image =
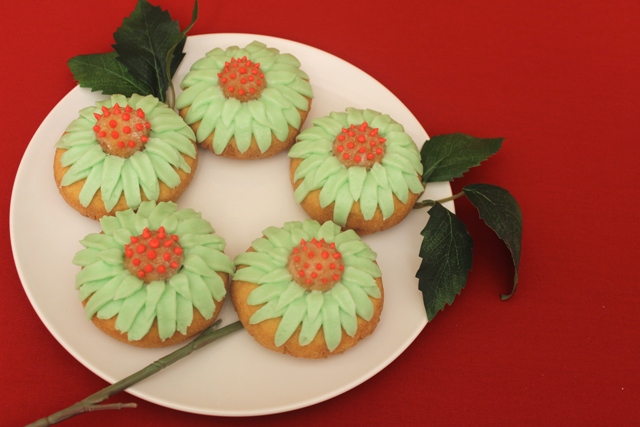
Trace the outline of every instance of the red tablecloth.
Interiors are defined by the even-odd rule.
[[[201,1],[199,19],[190,34],[233,32],[263,34],[298,41],[337,55],[372,75],[402,99],[431,136],[458,131],[484,137],[506,137],[500,153],[452,184],[455,192],[468,183],[490,183],[506,187],[519,201],[525,219],[519,290],[511,300],[503,303],[498,295],[507,291],[512,273],[508,252],[465,199],[456,208],[475,240],[473,272],[463,293],[430,323],[398,359],[366,383],[326,402],[292,412],[253,418],[210,417],[171,410],[122,393],[111,401],[138,402],[138,409],[92,413],[67,421],[65,425],[291,425],[343,425],[632,425],[640,423],[640,335],[637,316],[640,294],[636,277],[640,238],[634,219],[640,207],[638,190],[640,66],[639,2],[626,0],[513,2],[509,1],[337,1],[311,2],[278,0],[257,2]],[[0,6],[3,98],[0,108],[4,167],[0,169],[3,279],[0,301],[0,425],[21,425],[62,408],[107,385],[67,353],[44,326],[29,303],[15,269],[9,239],[9,207],[13,181],[22,156],[34,132],[50,110],[75,84],[65,62],[75,54],[109,51],[113,32],[136,5],[133,0],[5,2]],[[155,0],[185,26],[191,18],[191,1]]]

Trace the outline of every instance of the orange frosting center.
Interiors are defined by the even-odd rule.
[[[266,85],[265,79],[259,63],[254,63],[245,56],[241,58],[232,58],[230,62],[226,62],[223,70],[218,75],[218,83],[224,94],[228,98],[235,98],[243,102],[247,102],[259,98]]]
[[[152,231],[146,228],[140,236],[131,236],[130,243],[125,245],[125,254],[124,265],[129,271],[133,275],[141,279],[146,283],[159,280],[164,282],[178,272],[184,261],[183,250],[178,243],[178,235],[170,235],[166,233],[164,227],[160,227],[157,231]]]
[[[125,158],[129,157],[142,148],[149,138],[151,125],[145,118],[145,113],[140,109],[134,110],[128,105],[123,109],[116,103],[112,108],[102,107],[102,114],[93,113],[97,120],[96,124],[93,128],[98,142],[106,153]]]
[[[332,288],[341,278],[344,270],[344,266],[341,253],[336,250],[334,242],[329,244],[323,239],[319,241],[315,238],[308,242],[303,239],[292,251],[289,256],[287,267],[291,273],[294,280],[303,287],[310,290],[326,291]]]
[[[378,128],[371,128],[366,121],[358,126],[352,124],[349,128],[343,128],[341,133],[335,139],[333,145],[333,155],[337,157],[345,167],[360,166],[370,169],[376,163],[380,163],[385,153],[385,145],[386,139],[378,135]]]

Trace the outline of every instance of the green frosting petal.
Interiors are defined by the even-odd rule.
[[[304,317],[306,309],[306,305],[303,299],[299,298],[288,305],[286,310],[278,327],[274,339],[275,346],[281,346],[288,340],[298,327],[302,321]]]
[[[172,336],[176,331],[177,324],[176,319],[177,306],[176,297],[176,291],[168,285],[158,302],[156,307],[157,313],[158,329],[160,338],[164,340]]]

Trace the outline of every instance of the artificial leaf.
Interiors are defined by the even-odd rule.
[[[416,274],[419,281],[419,288],[422,292],[424,304],[428,319],[430,322],[440,310],[444,309],[445,305],[450,305],[466,284],[468,273],[472,265],[472,256],[473,242],[465,226],[460,219],[436,201],[434,206],[430,208],[429,213],[430,218],[422,231],[423,239],[420,250],[421,264]]]
[[[124,19],[121,26],[114,34],[115,43],[113,47],[118,54],[118,58],[129,70],[132,74],[150,87],[153,95],[165,102],[171,76],[170,69],[174,67],[173,56],[175,49],[183,40],[185,36],[180,30],[178,22],[171,19],[169,13],[158,6],[153,6],[145,0],[139,0],[135,9],[130,16]]]
[[[422,182],[448,181],[460,177],[471,168],[478,165],[500,149],[503,138],[478,138],[460,133],[435,136],[426,141],[421,149],[421,157],[424,170],[422,177]]]
[[[463,188],[463,191],[470,201],[478,210],[480,216],[491,229],[495,231],[499,238],[503,240],[511,253],[515,268],[513,287],[510,294],[506,295],[502,295],[502,299],[508,299],[516,291],[518,280],[518,272],[521,252],[522,232],[522,216],[520,208],[515,198],[506,190],[497,186],[485,184],[471,184]]]
[[[70,59],[68,65],[75,79],[81,87],[88,87],[95,91],[103,91],[101,92],[108,95],[117,94],[122,94],[128,97],[135,93],[149,93],[150,89],[146,84],[130,74],[126,67],[118,60],[115,52],[100,54],[79,55]]]
[[[192,28],[196,21],[198,16],[198,1],[196,0],[192,12],[192,20],[190,24],[182,31],[183,37],[174,47],[171,52],[169,62],[170,60],[169,71],[169,79],[171,79],[177,70],[178,67],[185,55],[183,51],[184,46],[186,42],[186,36],[188,32]]]

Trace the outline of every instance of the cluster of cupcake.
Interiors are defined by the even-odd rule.
[[[83,215],[100,221],[100,232],[86,236],[73,262],[80,267],[75,284],[87,316],[100,330],[121,341],[146,348],[172,345],[190,338],[213,323],[228,294],[245,329],[264,347],[298,357],[317,358],[341,353],[375,330],[384,302],[381,275],[374,251],[359,237],[393,227],[405,218],[424,189],[421,180],[422,167],[418,147],[400,124],[384,113],[353,108],[311,120],[311,126],[301,131],[312,104],[313,89],[297,58],[255,41],[244,47],[215,48],[195,62],[181,83],[176,112],[153,96],[115,95],[81,111],[56,144],[54,178],[65,201]],[[198,164],[198,146],[220,156],[242,160],[264,159],[288,149],[292,195],[311,219],[266,228],[244,253],[232,260],[224,253],[225,241],[199,213],[190,208],[179,209],[176,202],[192,180]]]

